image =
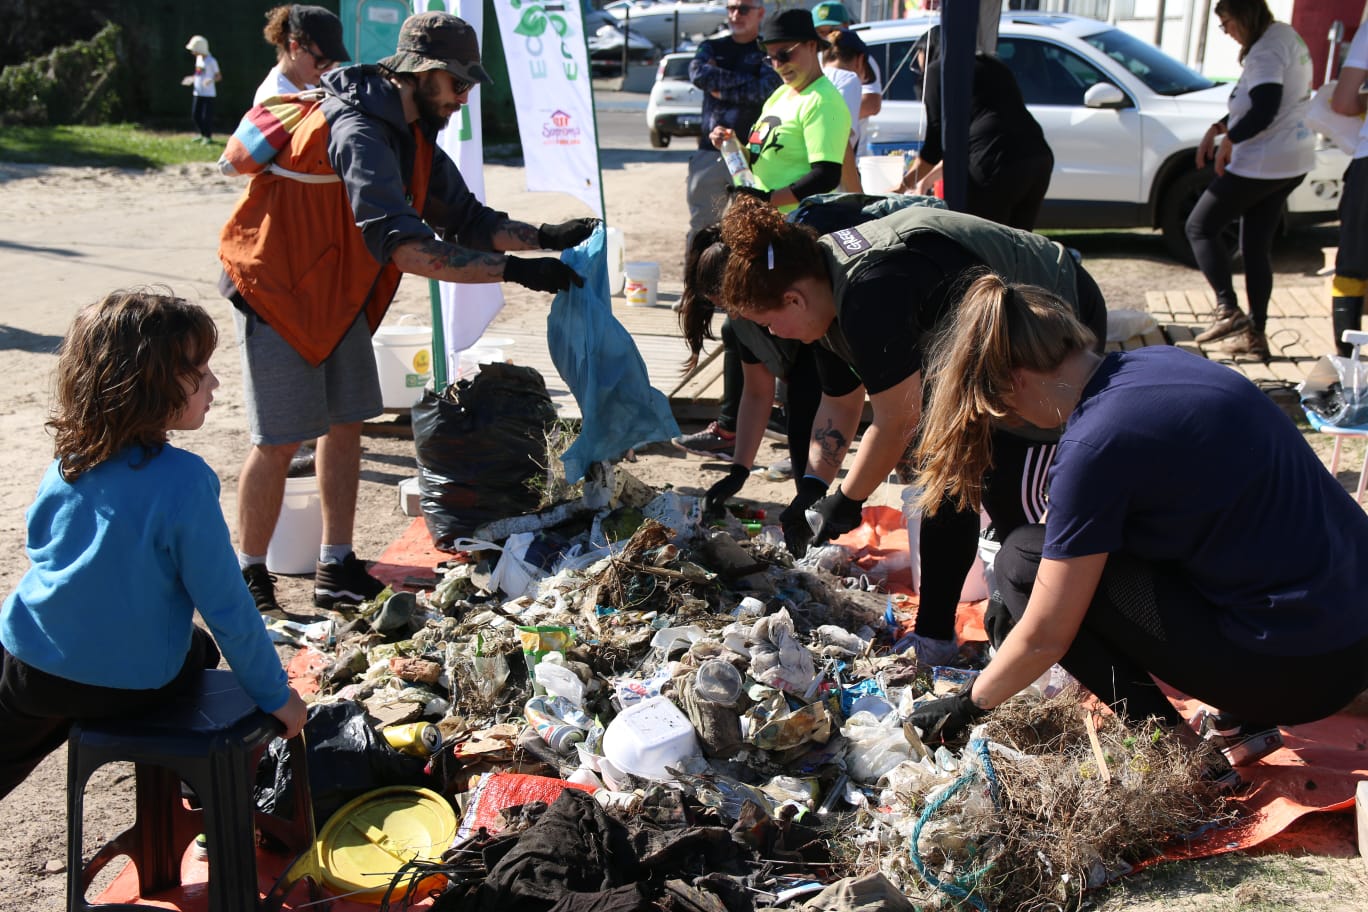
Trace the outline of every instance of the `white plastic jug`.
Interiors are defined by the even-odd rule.
[[[625,280],[624,291],[627,304],[633,306],[656,306],[658,285],[660,274],[659,264],[655,262],[627,262],[624,268]]]
[[[287,575],[305,575],[315,572],[322,536],[321,504],[317,477],[311,476],[287,478],[281,510],[266,554],[266,565],[269,572]]]
[[[375,332],[372,341],[382,394],[382,406],[387,409],[410,409],[421,398],[423,389],[431,379],[432,363],[432,332],[429,326],[419,324],[413,315],[404,315],[396,325],[382,326]]]
[[[625,265],[625,238],[622,230],[614,227],[606,227],[606,249],[608,282],[610,295],[615,296],[623,294],[625,279],[624,269]]]

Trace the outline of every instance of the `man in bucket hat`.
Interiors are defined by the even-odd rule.
[[[587,238],[597,222],[590,218],[537,227],[485,206],[470,191],[454,163],[433,141],[477,84],[488,82],[474,31],[463,20],[442,11],[412,15],[402,26],[396,53],[378,63],[330,71],[320,78],[324,99],[301,122],[267,171],[253,177],[221,234],[222,291],[233,303],[244,368],[245,394],[252,444],[238,482],[238,560],[260,610],[279,609],[264,558],[282,506],[287,469],[300,442],[315,437],[324,529],[315,579],[315,604],[324,608],[371,599],[385,588],[351,550],[359,475],[362,421],[382,413],[381,391],[371,342],[404,273],[458,283],[512,282],[549,294],[583,283],[581,277],[558,259],[514,257],[506,252],[540,249],[563,250]]]

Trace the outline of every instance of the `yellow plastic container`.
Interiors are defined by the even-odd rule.
[[[392,786],[366,793],[343,806],[328,821],[318,838],[319,863],[325,883],[338,893],[356,894],[351,899],[379,902],[396,873],[409,860],[439,861],[443,852],[452,844],[459,824],[455,812],[440,794],[422,787]],[[446,880],[440,874],[418,883],[416,896],[441,887]],[[396,890],[391,900],[403,898],[403,890]]]

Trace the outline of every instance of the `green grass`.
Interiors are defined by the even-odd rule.
[[[131,124],[94,126],[62,126],[40,127],[7,126],[0,130],[0,161],[69,166],[91,166],[150,169],[186,163],[216,161],[223,148],[223,135],[210,146],[193,142],[195,134],[189,131],[177,132],[155,130]]]

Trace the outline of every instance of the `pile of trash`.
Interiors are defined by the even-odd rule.
[[[582,498],[537,513],[490,522],[462,541],[431,591],[385,593],[347,618],[276,630],[313,651],[319,688],[306,730],[311,748],[345,742],[336,733],[364,715],[370,738],[352,737],[357,752],[419,762],[423,769],[375,761],[309,763],[319,823],[362,789],[318,775],[338,765],[378,771],[365,786],[422,785],[451,802],[456,830],[443,845],[395,849],[395,872],[381,875],[380,904],[433,896],[433,909],[546,909],[571,893],[593,907],[751,910],[759,907],[905,909],[914,907],[1056,908],[1157,850],[1167,839],[1224,817],[1220,796],[1202,785],[1199,759],[1162,730],[1132,731],[1117,717],[1096,715],[1077,688],[1062,688],[1059,670],[993,714],[960,745],[926,744],[908,720],[916,704],[962,686],[976,670],[919,667],[912,652],[898,653],[903,622],[894,599],[848,571],[849,555],[833,545],[794,563],[778,530],[732,516],[706,524],[694,498],[650,488],[620,468],[599,464],[588,474]],[[259,798],[281,792],[283,765],[275,748],[263,765]]]

